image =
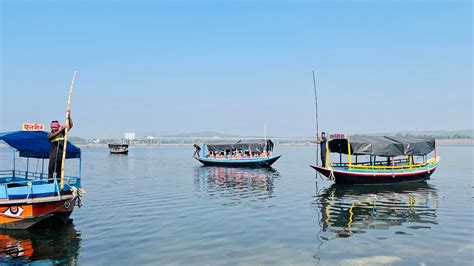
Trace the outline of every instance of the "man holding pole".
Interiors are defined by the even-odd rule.
[[[70,116],[70,111],[66,114],[68,114],[68,118],[65,125],[61,126],[59,122],[55,120],[50,123],[51,131],[48,135],[48,139],[51,144],[50,153],[50,157],[48,171],[48,182],[53,183],[54,181],[54,174],[55,172],[58,179],[61,172],[63,150],[64,150],[65,131],[67,127],[68,132],[73,126],[73,122]]]
[[[320,137],[318,134],[317,139],[317,143],[320,144],[321,152],[321,160],[322,164],[321,164],[323,168],[325,167],[326,163],[326,147],[327,139],[325,133],[326,132],[322,132]]]

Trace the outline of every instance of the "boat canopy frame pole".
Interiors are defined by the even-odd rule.
[[[340,161],[339,164],[342,165],[342,148],[340,144],[338,144],[339,148],[339,157]]]
[[[42,166],[41,179],[42,181],[44,174],[44,158],[42,158]]]
[[[329,157],[330,156],[329,145],[329,141],[326,141],[326,155],[325,162],[326,160],[325,165],[327,169],[330,166],[328,165],[332,163]]]
[[[79,178],[82,178],[82,155],[79,159]]]
[[[13,150],[13,178],[15,178],[16,166],[16,152],[17,151]]]
[[[351,150],[351,146],[349,141],[349,137],[347,140],[348,150],[348,165],[350,169],[352,166],[352,161]],[[356,162],[357,160],[357,155],[356,157]]]
[[[29,165],[29,157],[27,157],[27,161],[26,174],[25,178],[28,179]]]

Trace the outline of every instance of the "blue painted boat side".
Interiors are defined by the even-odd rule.
[[[268,158],[246,158],[238,159],[210,158],[197,158],[202,164],[210,166],[217,166],[240,167],[267,167],[271,165],[279,159],[281,155]]]
[[[22,178],[9,178],[10,182],[0,183],[0,199],[29,199],[52,196],[58,196],[59,186],[58,182],[49,183],[45,180],[29,180]],[[66,179],[64,190],[61,194],[67,194],[71,193],[71,187],[73,186],[80,189],[80,178],[72,178],[70,179]]]

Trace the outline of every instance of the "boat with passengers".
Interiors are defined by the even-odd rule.
[[[326,144],[326,158],[325,167],[312,165],[310,166],[320,173],[339,184],[370,184],[385,183],[416,182],[429,179],[438,166],[440,159],[436,152],[435,138],[406,137],[390,136],[379,136],[332,134]],[[333,154],[338,154],[339,162],[333,162],[337,157]]]
[[[282,155],[274,156],[273,151],[274,143],[269,139],[265,140],[241,140],[231,143],[208,143],[204,144],[200,152],[199,156],[195,158],[205,166],[217,166],[240,167],[269,167],[279,159]]]
[[[128,154],[128,150],[129,146],[128,144],[114,144],[110,143],[112,144],[108,144],[110,154]]]
[[[81,186],[81,150],[68,141],[66,147],[66,159],[77,159],[78,174],[74,176],[61,176],[48,179],[48,174],[45,170],[45,159],[49,160],[50,144],[47,137],[48,133],[43,131],[13,131],[0,133],[0,141],[12,150],[12,166],[8,169],[0,169],[0,229],[26,229],[40,222],[51,219],[66,222],[69,218],[75,206],[81,206],[82,191]],[[2,157],[2,168],[6,166],[5,161]]]

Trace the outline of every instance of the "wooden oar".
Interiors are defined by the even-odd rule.
[[[69,92],[66,111],[66,119],[65,123],[66,127],[65,126],[64,145],[62,157],[61,172],[61,179],[60,184],[61,192],[64,188],[64,174],[65,164],[67,145],[69,126],[70,104],[72,93],[74,86],[76,74],[76,70],[74,72]]]

